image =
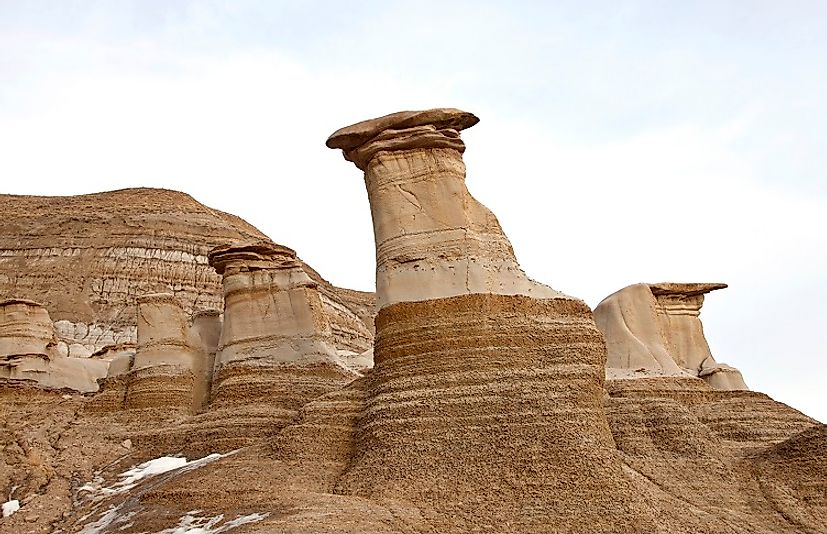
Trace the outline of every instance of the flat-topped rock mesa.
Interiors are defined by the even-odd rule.
[[[55,322],[59,339],[73,347],[77,355],[87,356],[109,345],[136,341],[135,300],[138,295],[172,291],[188,316],[202,310],[217,310],[222,308],[221,277],[208,265],[207,254],[211,248],[233,242],[267,239],[261,232],[240,218],[205,206],[184,193],[160,189],[138,188],[85,195],[58,197],[0,195],[0,217],[3,221],[0,237],[0,298],[20,297],[43,303]],[[373,298],[372,294],[335,288],[304,263],[303,268],[318,283],[325,310],[329,317],[338,349],[360,353],[370,348],[372,343]]]
[[[475,293],[523,295],[539,298],[557,297],[559,293],[528,278],[518,265],[511,246],[493,213],[471,196],[465,185],[465,167],[462,157],[465,146],[458,132],[479,122],[473,114],[454,109],[437,109],[417,112],[402,112],[363,122],[339,130],[329,137],[327,147],[342,149],[346,158],[363,170],[373,217],[377,259],[376,272],[377,302],[379,309],[398,302],[417,301]]]
[[[717,363],[712,355],[699,317],[705,294],[728,286],[720,283],[659,283],[655,284],[636,284],[625,288],[605,298],[594,310],[595,319],[606,340],[608,352],[607,375],[612,378],[657,376],[700,377],[716,390],[748,390],[739,371],[727,365]]]
[[[15,381],[26,381],[45,387],[58,389],[68,388],[83,392],[97,391],[97,379],[106,377],[108,362],[95,359],[69,357],[65,354],[61,354],[53,324],[47,310],[38,303],[24,299],[15,298],[0,301],[0,379]]]

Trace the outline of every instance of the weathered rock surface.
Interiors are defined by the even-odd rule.
[[[493,213],[471,196],[465,185],[465,168],[462,158],[464,146],[458,131],[477,123],[478,119],[469,113],[451,109],[440,109],[424,112],[402,112],[360,123],[337,131],[327,141],[330,148],[342,148],[346,158],[365,171],[365,179],[373,217],[377,259],[376,274],[377,305],[381,308],[399,302],[426,300],[472,293],[483,293],[532,296],[536,298],[549,298],[561,295],[552,289],[529,279],[518,265],[511,246]]]
[[[314,398],[342,387],[359,375],[343,364],[337,352],[331,327],[316,282],[310,278],[291,249],[262,240],[215,247],[209,254],[209,262],[222,277],[224,298],[223,322],[203,325],[198,331],[203,362],[209,361],[208,354],[213,351],[214,366],[211,373],[195,372],[196,376],[210,378],[208,399],[203,405],[203,413],[190,420],[137,437],[137,443],[161,442],[196,454],[231,450],[272,434],[296,419],[300,407]],[[215,327],[220,327],[219,336],[215,339]],[[154,388],[158,393],[169,388]]]
[[[56,322],[59,340],[69,345],[78,344],[92,354],[107,345],[136,341],[135,300],[138,295],[172,291],[189,317],[201,309],[221,309],[221,279],[208,264],[207,253],[213,247],[240,240],[267,239],[258,230],[238,217],[202,205],[186,194],[168,190],[140,188],[77,196],[51,197],[0,195],[0,298],[20,297],[42,303]],[[361,352],[371,347],[372,312],[365,313],[364,306],[372,307],[370,294],[345,290],[341,297],[338,290],[323,279],[304,263],[303,267],[319,284],[338,348]]]
[[[717,363],[712,355],[699,317],[705,294],[715,290],[726,288],[726,284],[714,283],[661,283],[657,284],[636,284],[625,288],[604,299],[594,311],[596,323],[605,337],[608,351],[606,375],[613,378],[655,376],[687,376],[703,378],[712,388],[724,390],[748,390],[739,371],[733,367]]]
[[[31,381],[41,386],[59,389],[69,388],[84,392],[89,392],[98,390],[97,379],[106,376],[108,363],[100,360],[76,358],[61,354],[52,321],[47,310],[38,303],[23,299],[7,299],[0,302],[0,379],[15,381]]]
[[[340,358],[360,361],[360,351],[333,344],[336,334],[326,310],[324,288],[290,250],[265,241],[231,242],[211,253],[212,262],[223,275],[224,320],[214,312],[159,337],[164,340],[183,335],[205,358],[215,360],[210,400],[195,417],[170,409],[166,419],[148,428],[145,410],[94,411],[97,401],[136,364],[127,349],[114,356],[103,391],[89,399],[16,384],[0,387],[0,447],[0,491],[22,503],[21,511],[0,523],[3,532],[186,532],[200,527],[215,532],[485,532],[827,533],[827,427],[760,393],[716,387],[712,381],[732,377],[712,359],[697,316],[706,285],[636,285],[608,298],[603,329],[627,327],[638,344],[617,355],[609,342],[609,372],[605,340],[586,304],[529,280],[522,273],[498,224],[480,225],[478,217],[452,213],[469,207],[463,177],[440,170],[462,161],[459,130],[476,122],[472,115],[451,109],[396,114],[341,130],[329,141],[364,169],[376,227],[377,257],[422,257],[424,269],[376,268],[381,309],[376,319],[375,366],[350,382],[321,387],[332,368],[353,378]],[[399,236],[443,209],[452,229],[468,227],[477,245],[454,249],[450,260],[430,252],[424,242],[443,243],[443,237],[398,241],[390,253],[384,226],[399,206],[397,194],[371,192],[377,178],[409,188],[409,168],[423,163],[417,195],[427,195],[446,181],[464,202],[434,194],[416,216],[398,218]],[[180,453],[202,456],[218,450],[229,451],[129,485],[122,472],[152,457]],[[466,265],[470,282],[457,283],[449,265]],[[359,293],[347,305],[358,314],[370,314]],[[398,278],[419,284],[410,289],[397,285]]]

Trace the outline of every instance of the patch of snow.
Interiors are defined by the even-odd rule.
[[[15,499],[14,500],[10,500],[2,504],[2,517],[8,517],[12,515],[20,509],[20,505],[19,500]]]
[[[220,534],[231,530],[245,524],[261,521],[269,515],[269,513],[256,513],[240,516],[234,519],[221,524],[224,518],[223,513],[213,517],[200,517],[191,515],[200,511],[192,511],[180,518],[178,525],[158,532],[155,534]]]
[[[83,529],[77,534],[101,534],[111,526],[128,521],[136,513],[132,512],[124,514],[119,513],[121,512],[122,504],[115,507],[110,507],[107,511],[102,514],[98,520],[92,523],[85,525]]]
[[[185,457],[176,457],[164,456],[140,464],[118,475],[119,479],[116,483],[109,487],[103,487],[103,478],[99,475],[79,488],[77,492],[87,492],[93,494],[93,500],[98,500],[131,490],[143,479],[175,470],[180,470],[184,472],[195,469],[236,452],[236,450],[223,455],[216,453],[189,462]]]

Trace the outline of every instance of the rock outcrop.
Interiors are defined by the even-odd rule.
[[[166,412],[177,411],[192,413],[195,408],[196,376],[205,376],[198,372],[205,364],[206,355],[200,352],[190,333],[188,318],[175,296],[169,293],[138,296],[138,345],[129,378],[126,402],[126,409],[162,410]],[[207,387],[203,384],[201,390]]]
[[[41,386],[57,389],[68,388],[84,392],[91,392],[98,390],[97,379],[106,376],[108,362],[95,359],[68,357],[59,350],[54,326],[47,310],[39,304],[30,300],[14,298],[0,301],[0,379],[19,381],[31,381]]]
[[[465,186],[464,145],[458,132],[477,123],[478,119],[472,114],[450,109],[439,109],[421,112],[404,112],[357,124],[337,131],[327,141],[327,147],[342,149],[346,158],[365,171],[365,180],[372,211],[376,244],[376,281],[377,303],[380,309],[395,303],[433,299],[473,293],[523,295],[539,298],[554,298],[560,293],[528,278],[518,265],[511,246],[493,213],[471,196]]]
[[[636,284],[625,288],[604,299],[596,308],[594,314],[598,326],[605,337],[608,349],[607,374],[611,378],[656,376],[701,377],[713,388],[723,390],[748,390],[739,371],[714,360],[704,334],[699,315],[706,293],[728,287],[719,283],[660,283],[656,284]]]
[[[377,300],[379,306],[373,368],[363,410],[357,425],[354,459],[339,479],[336,492],[381,500],[409,500],[428,512],[436,530],[500,529],[537,532],[550,522],[566,524],[571,530],[629,530],[650,520],[615,456],[611,434],[602,408],[605,347],[586,304],[529,279],[519,267],[510,244],[493,214],[472,197],[465,186],[464,147],[458,131],[478,122],[474,115],[451,109],[399,113],[339,130],[328,139],[328,146],[343,149],[346,157],[363,169],[373,216],[377,255]]]
[[[496,220],[465,188],[460,130],[477,122],[469,113],[445,109],[395,114],[340,130],[330,142],[364,170],[376,228],[378,311],[372,369],[364,362],[372,353],[349,342],[329,312],[329,289],[291,250],[261,239],[230,240],[207,255],[222,279],[223,315],[215,307],[192,317],[167,295],[144,298],[137,354],[126,344],[73,360],[111,360],[102,391],[91,398],[0,379],[0,491],[21,503],[20,512],[0,521],[3,533],[224,531],[309,533],[549,532],[757,534],[827,532],[827,427],[762,394],[733,386],[730,372],[712,359],[698,317],[703,295],[716,284],[640,284],[608,297],[597,311],[598,325],[586,304],[530,280],[522,273]],[[100,409],[108,397],[126,405],[137,369],[171,369],[140,404],[170,404],[162,409]],[[372,315],[372,298],[340,291],[337,306],[345,306],[361,324]],[[40,324],[14,346],[50,351],[49,322],[32,309]],[[200,461],[168,458],[180,468],[138,480],[149,458],[182,454]],[[180,387],[180,376],[190,376],[190,388]]]
[[[218,344],[210,405],[215,408],[264,402],[272,406],[281,405],[283,409],[293,413],[305,402],[321,394],[340,387],[355,377],[336,364],[337,355],[330,326],[315,282],[307,275],[291,249],[264,241],[218,247],[209,252],[210,263],[223,278],[224,298],[224,319]]]
[[[136,341],[136,298],[144,294],[173,292],[188,317],[201,309],[222,309],[221,279],[208,264],[207,253],[213,247],[241,240],[267,239],[261,232],[240,218],[205,206],[184,193],[159,189],[140,188],[77,196],[51,197],[0,195],[0,218],[3,222],[0,238],[0,298],[21,297],[42,303],[56,322],[58,341],[88,355],[108,345]],[[370,308],[371,294],[339,289],[326,282],[309,265],[301,265],[319,283],[324,303],[338,348],[360,353],[372,347],[372,312],[364,313],[365,303]]]

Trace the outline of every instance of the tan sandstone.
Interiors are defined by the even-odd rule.
[[[20,297],[42,303],[55,321],[59,341],[90,354],[108,345],[137,341],[136,298],[141,295],[163,292],[173,292],[188,317],[202,309],[222,309],[222,280],[208,264],[207,254],[211,248],[231,242],[267,238],[259,230],[240,218],[201,204],[185,193],[160,189],[136,188],[84,195],[51,197],[0,195],[0,298]],[[334,287],[304,262],[302,266],[319,285],[325,311],[329,318],[337,348],[361,353],[372,346],[373,295]]]
[[[8,299],[0,302],[0,378],[18,381],[32,381],[43,387],[58,388],[69,388],[84,392],[91,392],[98,390],[97,379],[106,376],[108,363],[98,360],[71,357],[60,352],[53,324],[47,310],[38,303],[24,299]]]
[[[702,377],[712,388],[726,390],[748,389],[737,369],[716,362],[712,355],[699,317],[706,293],[728,287],[719,283],[660,283],[656,284],[636,284],[625,288],[604,299],[595,310],[595,319],[606,340],[608,350],[607,375],[613,378],[641,376],[669,376]]]

